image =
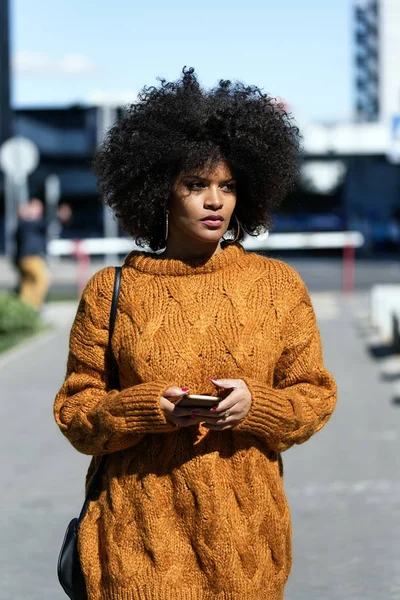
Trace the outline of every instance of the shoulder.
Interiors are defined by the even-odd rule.
[[[85,351],[89,348],[97,344],[103,345],[105,347],[108,343],[108,330],[114,284],[115,272],[115,267],[107,267],[95,273],[88,282],[80,300],[70,334],[70,348],[72,352]]]
[[[89,280],[84,290],[82,298],[88,300],[94,297],[112,297],[112,293],[115,279],[115,267],[106,267],[96,272]]]
[[[284,306],[288,310],[302,302],[311,303],[307,288],[303,280],[297,271],[291,266],[283,261],[263,256],[253,253],[246,253],[246,263],[251,272],[255,282],[265,290],[267,290],[273,302]]]
[[[75,323],[81,323],[90,321],[98,326],[102,328],[107,321],[110,312],[114,285],[115,271],[115,267],[107,267],[97,272],[91,277],[86,286],[81,297],[77,311]]]
[[[285,262],[280,260],[265,257],[255,253],[246,253],[244,263],[248,269],[252,270],[257,277],[267,278],[271,286],[280,289],[286,289],[291,290],[305,287],[305,284],[298,272],[295,269]]]
[[[106,347],[108,343],[108,336],[109,318],[111,307],[115,268],[111,267],[107,267],[95,273],[88,282],[80,300],[70,335],[70,352],[80,357],[85,356],[85,361],[98,360],[98,355],[93,350],[95,346],[99,346]]]

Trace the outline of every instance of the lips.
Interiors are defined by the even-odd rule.
[[[216,228],[220,227],[224,221],[224,218],[220,215],[210,215],[201,219],[201,223],[202,222],[209,227]]]

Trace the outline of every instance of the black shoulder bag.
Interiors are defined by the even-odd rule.
[[[79,516],[71,521],[67,529],[58,559],[58,579],[65,592],[71,600],[88,600],[85,581],[81,566],[78,548],[78,538],[79,526],[86,514],[90,502],[99,486],[104,468],[106,456],[103,456],[93,477],[89,487],[88,492]],[[120,266],[115,268],[115,275],[114,288],[109,323],[108,354],[110,369],[110,374],[108,386],[109,389],[120,389],[118,369],[111,347],[111,343],[114,327],[118,303],[122,270]]]

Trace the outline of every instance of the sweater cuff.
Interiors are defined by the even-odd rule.
[[[157,381],[140,384],[124,389],[111,399],[108,408],[109,415],[118,421],[122,429],[134,434],[140,434],[164,432],[170,431],[176,428],[167,421],[160,407],[160,399],[162,395],[172,384],[168,382]]]
[[[296,415],[296,404],[290,401],[283,390],[278,390],[261,382],[249,379],[244,379],[252,396],[252,404],[248,414],[242,423],[235,427],[236,431],[248,432],[262,437],[271,442],[278,442],[281,438],[297,429],[301,423],[300,415]]]

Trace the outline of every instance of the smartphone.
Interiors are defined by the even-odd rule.
[[[204,395],[188,394],[179,399],[175,404],[176,406],[185,407],[211,407],[216,404],[222,399],[214,396]]]

